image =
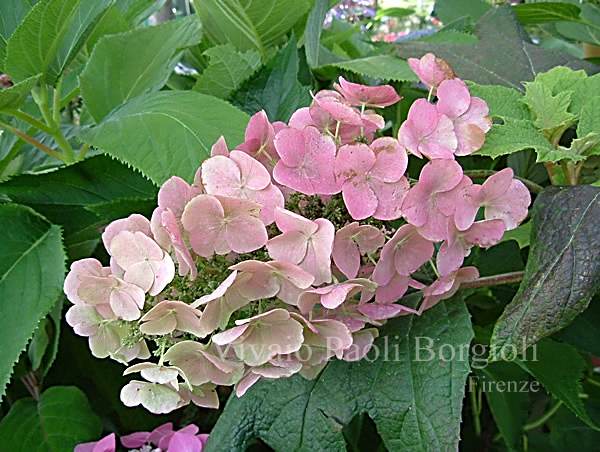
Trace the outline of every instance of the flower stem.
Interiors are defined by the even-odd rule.
[[[558,401],[553,407],[536,420],[524,425],[523,430],[528,431],[534,430],[544,425],[558,410],[562,405],[562,401]]]
[[[494,175],[499,171],[491,170],[468,170],[464,171],[464,175],[474,178],[485,178]],[[544,188],[540,185],[534,182],[527,179],[516,176],[515,178],[519,180],[533,193],[538,194],[542,192]]]
[[[524,273],[523,271],[517,271],[513,272],[490,276],[482,277],[469,282],[465,282],[461,284],[460,288],[478,288],[485,287],[508,284],[513,284],[522,281]]]
[[[51,130],[43,123],[37,119],[25,112],[18,110],[10,110],[6,112],[15,117],[44,132],[51,135]]]
[[[64,156],[50,148],[24,132],[10,125],[0,121],[0,128],[4,129],[12,133],[17,136],[24,141],[28,143],[45,153],[52,157],[56,158],[60,160],[65,161]]]

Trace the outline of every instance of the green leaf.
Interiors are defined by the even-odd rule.
[[[196,170],[203,160],[210,156],[210,148],[222,134],[232,147],[242,142],[245,128],[249,119],[247,115],[221,99],[190,91],[163,91],[138,97],[123,105],[112,112],[97,126],[84,132],[81,138],[86,142],[133,166],[141,171],[156,183],[160,184],[172,176],[177,175],[191,181]]]
[[[63,303],[64,299],[61,294],[48,316],[41,321],[30,342],[27,351],[32,370],[44,376],[52,365],[57,355],[60,331]]]
[[[553,338],[566,342],[574,346],[579,350],[585,351],[595,356],[600,356],[600,298],[596,297],[592,301],[586,310],[579,314],[571,324],[564,329],[555,334]]]
[[[563,131],[575,122],[576,116],[568,111],[570,104],[573,91],[563,91],[553,96],[551,89],[537,80],[525,84],[526,90],[523,100],[533,114],[534,120],[533,122],[536,127],[543,130],[546,136],[552,136],[556,130]]]
[[[213,43],[220,44],[225,44],[230,43],[237,49],[241,51],[254,50],[259,52],[263,56],[265,52],[261,39],[254,25],[238,0],[193,0],[194,7],[202,22],[206,35]]]
[[[445,24],[452,22],[463,17],[469,17],[476,21],[490,9],[490,5],[483,0],[437,0],[435,3],[435,10],[438,18]]]
[[[48,389],[43,393],[38,401],[29,398],[18,400],[11,408],[9,412],[0,423],[0,438],[2,438],[2,447],[13,452],[29,452],[33,451],[56,452],[65,452],[72,451],[77,444],[88,441],[97,440],[102,430],[100,420],[93,412],[85,395],[77,388],[73,386],[55,386]]]
[[[507,242],[505,241],[515,240],[518,244],[521,249],[530,246],[530,238],[532,226],[532,222],[527,222],[510,231],[506,231],[502,238],[501,242]]]
[[[488,105],[491,117],[504,119],[508,118],[521,119],[530,119],[529,111],[522,101],[523,97],[522,93],[512,88],[498,85],[488,85],[468,84],[472,95],[484,99]]]
[[[241,398],[231,397],[210,436],[206,451],[243,451],[256,438],[260,438],[275,450],[313,450],[346,451],[342,430],[358,413],[365,413],[374,421],[387,449],[416,451],[437,450],[455,450],[458,446],[462,403],[469,366],[466,351],[473,335],[468,313],[461,299],[454,299],[440,304],[420,317],[409,316],[392,320],[382,330],[382,337],[376,341],[380,356],[351,363],[333,360],[315,380],[310,381],[298,376],[272,381],[260,382]],[[464,350],[461,358],[458,350]]]
[[[0,2],[0,72],[2,72],[6,51],[7,41],[24,18],[35,2],[35,0],[4,0]]]
[[[31,90],[36,84],[40,76],[31,77],[8,88],[4,89],[0,89],[0,111],[6,110],[17,109],[25,102]]]
[[[329,65],[361,75],[382,80],[401,81],[419,81],[408,65],[406,61],[391,55],[379,55],[359,59],[337,62]]]
[[[526,25],[530,25],[561,21],[578,21],[581,10],[577,5],[561,2],[538,2],[534,3],[520,4],[513,7],[517,17],[522,24]]]
[[[121,0],[115,4],[123,13],[126,20],[133,25],[137,25],[146,19],[161,8],[165,3],[166,0]]]
[[[40,0],[31,10],[8,41],[5,68],[6,72],[17,82],[41,73],[43,80],[49,84],[53,84],[71,61],[75,58],[85,39],[102,13],[110,4],[112,0]]]
[[[96,45],[88,62],[80,78],[81,93],[87,107],[97,123],[115,108],[133,98],[159,89],[165,84],[175,65],[180,58],[182,49],[199,43],[201,38],[201,26],[196,16],[192,16],[181,19],[170,21],[158,26],[138,29],[124,33],[105,37]]]
[[[600,286],[600,249],[597,245],[597,220],[600,216],[600,188],[589,186],[552,187],[545,190],[536,200],[533,210],[533,229],[530,251],[524,278],[514,299],[505,309],[495,326],[491,344],[491,358],[498,359],[498,353],[509,351],[520,353],[541,339],[565,327],[582,311],[587,307],[591,298]]]
[[[568,89],[574,90],[573,91],[571,106],[571,113],[579,114],[589,100],[590,98],[597,97],[597,95],[600,91],[600,74],[596,74],[596,75],[574,81]]]
[[[573,141],[571,148],[575,147],[576,152],[585,155],[596,155],[600,154],[600,117],[597,112],[600,112],[600,96],[590,97],[585,103],[580,113],[580,117],[577,128],[577,135],[579,138]]]
[[[528,406],[529,398],[527,392],[519,390],[523,383],[527,383],[529,378],[526,372],[514,363],[506,362],[487,364],[478,372],[482,377],[482,381],[486,386],[485,394],[494,420],[509,450],[522,450],[522,439],[523,429],[528,417]]]
[[[300,108],[310,104],[310,88],[301,84],[298,80],[299,62],[296,41],[293,37],[289,42],[264,68],[260,70],[256,77],[247,82],[232,98],[233,103],[245,111],[251,114],[264,109],[271,121],[288,121],[293,112]]]
[[[321,46],[321,35],[323,28],[323,24],[326,15],[329,9],[329,4],[328,0],[316,0],[315,4],[308,17],[304,33],[305,49],[307,61],[310,67],[317,67],[319,64],[319,53]]]
[[[3,243],[0,249],[0,344],[0,398],[3,394],[14,364],[32,336],[39,322],[52,308],[62,290],[62,285],[65,272],[65,255],[62,245],[60,228],[51,224],[45,219],[27,207],[11,204],[2,204],[0,208],[0,224],[4,225]]]
[[[261,64],[260,55],[255,51],[251,50],[244,52],[239,52],[230,44],[213,46],[203,53],[210,58],[210,63],[198,78],[196,83],[193,89],[199,92],[212,95],[221,98],[226,99],[257,71]]]
[[[581,18],[584,23],[566,22],[560,22],[556,24],[556,30],[563,36],[572,40],[585,42],[595,45],[600,45],[600,7],[594,4],[588,3],[578,4],[581,9]]]
[[[528,354],[528,359],[522,359],[516,361],[521,367],[537,379],[546,389],[552,395],[563,403],[586,424],[595,427],[594,423],[589,416],[579,395],[582,391],[581,381],[587,366],[586,362],[572,346],[547,339],[538,343]]]
[[[587,75],[585,71],[581,70],[574,70],[568,67],[562,66],[557,66],[545,72],[537,74],[534,81],[548,88],[553,96],[554,96],[568,90],[575,92],[578,84],[587,79]],[[574,113],[578,113],[578,111],[570,110]]]
[[[565,53],[545,49],[530,43],[529,39],[517,21],[511,8],[507,7],[496,7],[487,12],[477,24],[475,32],[480,41],[472,45],[448,43],[430,43],[416,41],[398,45],[399,55],[403,57],[419,57],[430,51],[448,62],[459,77],[484,85],[502,85],[523,91],[522,82],[533,80],[537,74],[559,65],[567,66],[576,69],[585,69],[592,73],[598,71],[597,67]]]
[[[385,17],[400,18],[404,18],[411,15],[415,14],[415,10],[411,8],[393,7],[387,8],[379,8],[376,13],[375,18],[376,20],[380,20]]]
[[[69,166],[38,174],[22,174],[0,184],[0,194],[18,203],[27,205],[46,216],[50,221],[63,227],[66,247],[71,258],[87,257],[94,250],[99,239],[101,228],[108,222],[106,218],[88,209],[99,204],[134,198],[151,200],[155,203],[157,187],[150,181],[121,163],[106,156],[99,155]],[[134,212],[139,204],[132,204],[128,209],[122,209],[123,217]]]

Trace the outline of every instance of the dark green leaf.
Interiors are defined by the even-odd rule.
[[[560,22],[556,24],[556,30],[565,37],[576,41],[580,41],[596,45],[600,45],[600,7],[597,5],[589,3],[583,3],[579,5],[581,9],[581,19],[586,23],[564,22]]]
[[[321,34],[323,29],[323,24],[326,14],[329,9],[328,0],[316,0],[315,4],[308,17],[304,34],[304,42],[307,61],[310,67],[317,67],[319,64],[319,55]]]
[[[45,375],[53,363],[58,350],[63,303],[64,299],[61,295],[50,312],[47,317],[40,322],[28,347],[27,351],[32,370],[36,371],[43,376]]]
[[[35,0],[4,0],[0,2],[0,72],[2,72],[6,51],[7,41],[24,18],[35,2]]]
[[[80,78],[81,92],[87,107],[97,123],[116,107],[135,97],[160,89],[165,83],[181,55],[180,50],[199,43],[201,38],[201,26],[195,15],[153,27],[143,28],[120,34],[106,37],[97,44]]]
[[[463,17],[468,17],[476,21],[490,9],[490,5],[483,0],[437,0],[435,3],[435,11],[437,16],[445,25]]]
[[[14,364],[32,336],[40,320],[49,312],[61,293],[65,269],[65,256],[62,244],[60,228],[51,224],[45,219],[27,207],[11,204],[2,204],[0,208],[0,223],[3,227],[3,242],[0,253],[0,344],[0,398],[3,394]]]
[[[586,308],[591,298],[598,289],[600,282],[600,249],[597,245],[597,220],[600,216],[600,188],[589,186],[552,187],[545,190],[536,200],[533,211],[533,229],[531,249],[523,280],[517,294],[496,323],[491,344],[491,358],[498,359],[499,353],[521,353],[529,346],[566,326],[581,312]]]
[[[487,12],[478,23],[475,32],[480,41],[473,45],[445,43],[433,44],[425,42],[414,42],[398,45],[402,57],[418,57],[428,52],[432,52],[443,59],[447,60],[459,77],[485,85],[502,85],[523,91],[522,82],[533,80],[536,74],[561,64],[576,69],[585,69],[590,72],[598,72],[597,67],[564,53],[543,49],[530,43],[528,38],[516,19],[512,10],[508,7],[498,7]]]
[[[561,2],[538,2],[515,5],[514,9],[517,17],[522,24],[527,25],[561,21],[578,21],[581,10],[577,5]]]
[[[55,386],[45,391],[41,396],[39,402],[29,398],[19,400],[12,406],[10,412],[0,423],[0,436],[3,450],[14,452],[29,452],[33,451],[54,452],[71,452],[77,444],[88,441],[97,440],[102,430],[100,420],[93,412],[84,394],[77,388],[73,386]]]
[[[390,321],[382,331],[383,337],[376,342],[380,352],[379,356],[353,363],[335,361],[329,364],[315,380],[310,381],[298,376],[274,381],[261,382],[241,398],[231,398],[210,436],[206,451],[243,451],[254,438],[260,438],[276,450],[309,450],[346,451],[342,429],[357,414],[366,413],[374,422],[388,450],[424,451],[429,450],[456,450],[458,446],[461,409],[466,377],[469,372],[468,345],[473,335],[468,314],[462,301],[455,299],[442,303],[422,316],[409,316]]]
[[[577,316],[573,322],[568,326],[554,335],[553,338],[566,342],[574,346],[578,349],[590,353],[595,356],[600,356],[600,298],[596,297],[592,301],[587,309]]]
[[[232,147],[243,141],[244,131],[248,121],[248,116],[223,100],[191,91],[163,91],[138,97],[123,105],[112,112],[97,126],[85,132],[82,139],[111,155],[137,168],[159,185],[174,174],[190,180],[201,162],[210,155],[210,148],[222,134]]]

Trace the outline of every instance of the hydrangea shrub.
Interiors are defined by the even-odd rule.
[[[92,258],[74,262],[63,288],[72,304],[66,319],[77,334],[87,337],[92,354],[100,358],[110,357],[129,366],[123,373],[140,375],[122,388],[121,399],[126,406],[141,405],[153,413],[167,413],[190,403],[209,408],[218,408],[217,386],[234,386],[238,398],[260,379],[284,378],[298,373],[307,379],[315,378],[330,359],[358,361],[368,353],[382,323],[397,316],[420,315],[480,276],[476,267],[462,265],[473,247],[489,248],[526,218],[531,200],[528,189],[506,168],[477,185],[465,173],[456,158],[479,151],[491,126],[486,102],[470,94],[468,86],[455,76],[446,62],[430,54],[408,63],[430,91],[428,98],[414,101],[397,138],[380,135],[387,123],[377,110],[402,101],[392,86],[363,86],[340,78],[334,89],[315,92],[311,105],[296,111],[287,123],[271,123],[264,112],[257,113],[249,120],[244,142],[231,149],[222,137],[212,146],[212,155],[200,165],[191,184],[176,176],[162,184],[151,220],[136,214],[110,223],[101,237],[110,259],[109,267]],[[426,160],[417,181],[407,176],[409,155]],[[414,292],[421,295],[419,305],[402,304],[403,295]]]

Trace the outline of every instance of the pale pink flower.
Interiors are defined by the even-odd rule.
[[[97,259],[88,258],[73,262],[71,269],[65,280],[64,291],[70,301],[75,304],[82,305],[87,304],[95,306],[99,312],[105,313],[110,317],[115,316],[129,321],[138,319],[145,302],[145,295],[144,290],[134,284],[129,283],[112,275],[109,268],[103,267]]]
[[[275,261],[265,262],[253,260],[247,260],[230,267],[230,269],[239,271],[245,274],[250,274],[251,278],[246,280],[239,288],[241,294],[251,300],[264,299],[276,297],[289,304],[296,305],[298,301],[298,297],[303,290],[309,288],[313,283],[315,279],[313,275],[307,272],[298,266],[289,262],[281,261]]]
[[[74,452],[116,452],[116,438],[114,432],[97,441],[84,443],[78,445],[74,448]]]
[[[232,251],[239,253],[251,252],[264,246],[268,238],[264,224],[259,218],[260,205],[248,200],[220,196],[198,195],[191,201],[187,205],[182,216],[183,229],[188,233],[191,246],[195,253],[203,257],[209,257],[216,253],[222,255],[227,254]]]
[[[115,235],[110,242],[108,251],[114,264],[123,272],[123,279],[138,286],[150,295],[154,296],[161,292],[173,279],[175,275],[175,266],[170,256],[152,239],[141,231],[132,232],[128,230],[124,230]]]
[[[158,193],[158,207],[171,210],[177,219],[180,219],[185,207],[187,203],[197,195],[203,192],[202,187],[195,185],[189,185],[186,181],[179,177],[173,176],[166,181],[161,187]]]
[[[374,141],[370,147],[364,144],[347,145],[340,147],[335,163],[335,170],[338,182],[341,186],[345,204],[350,214],[354,219],[359,220],[372,216],[377,219],[386,220],[398,219],[401,215],[400,210],[403,198],[409,187],[407,179],[403,177],[408,163],[408,158],[404,149],[399,145],[398,141],[387,136]]]
[[[441,301],[452,297],[458,290],[462,282],[469,282],[479,278],[479,271],[474,267],[463,267],[445,276],[440,277],[429,286],[423,289],[423,296],[424,298],[418,310],[418,315],[431,308]]]
[[[218,385],[232,385],[238,381],[243,375],[244,367],[242,363],[227,359],[225,359],[215,345],[208,345],[193,341],[187,340],[178,343],[172,346],[164,355],[164,360],[174,366],[180,369],[191,385],[196,386],[202,385],[209,382]]]
[[[463,175],[461,166],[455,160],[441,160],[437,159],[431,161],[424,166],[420,174],[419,182],[409,190],[403,201],[402,210],[403,215],[407,222],[417,227],[420,234],[427,239],[434,241],[446,239],[448,218],[438,207],[438,196],[453,189],[461,182]]]
[[[141,232],[151,238],[151,229],[149,220],[143,216],[138,214],[133,214],[128,217],[116,220],[110,223],[105,229],[102,235],[102,239],[105,249],[108,251],[113,238],[121,232],[124,231],[137,232]]]
[[[307,195],[320,194],[324,195],[335,194],[340,191],[340,187],[335,178],[334,167],[336,152],[336,146],[331,137],[322,135],[316,128],[309,126],[301,130],[289,127],[279,132],[275,138],[275,146],[280,157],[273,171],[273,178],[280,184]]]
[[[418,312],[414,309],[398,303],[376,303],[367,303],[358,306],[358,311],[367,317],[372,321],[380,321],[404,315],[415,314]],[[400,278],[406,280],[411,279],[402,275],[398,275],[394,278]],[[422,288],[424,286],[420,285],[418,287]]]
[[[275,213],[275,220],[281,234],[269,240],[267,246],[269,254],[273,259],[288,262],[297,265],[315,277],[314,286],[331,282],[331,256],[335,232],[333,224],[328,220],[322,218],[312,221],[292,212],[282,209],[277,209]]]
[[[228,146],[224,137],[220,136],[218,140],[212,145],[211,150],[211,157],[219,155],[223,156],[228,157],[230,152]],[[201,179],[202,172],[200,167],[196,175]]]
[[[283,207],[284,199],[281,190],[271,183],[271,176],[264,166],[245,152],[235,150],[230,152],[228,157],[218,155],[205,160],[202,164],[202,180],[207,194],[225,196],[250,200],[260,205],[260,217],[266,225],[273,223],[273,212],[276,207]]]
[[[153,414],[166,414],[186,404],[186,402],[180,395],[177,389],[170,385],[148,382],[144,381],[132,380],[123,387],[120,394],[120,398],[125,406],[130,407],[141,405]]]
[[[445,115],[438,112],[435,105],[431,104],[424,99],[417,99],[410,107],[406,121],[403,122],[399,130],[399,141],[406,149],[417,157],[422,158],[423,155],[430,159],[453,159],[458,143],[452,120]]]
[[[201,336],[201,329],[200,322],[201,312],[188,304],[178,301],[162,300],[141,318],[140,332],[149,335],[166,335],[176,330],[189,333],[197,336]]]
[[[375,340],[379,335],[379,331],[375,328],[368,328],[352,333],[352,342],[351,346],[344,350],[342,358],[345,361],[353,362],[358,361],[365,357],[370,350]]]
[[[218,409],[219,407],[219,399],[213,383],[208,383],[198,386],[194,386],[191,391],[187,386],[180,386],[179,390],[179,394],[182,399],[182,406],[190,403],[190,402],[200,407]]]
[[[368,86],[350,82],[339,76],[339,84],[334,84],[334,88],[339,92],[350,105],[362,107],[366,106],[378,108],[383,108],[394,104],[401,100],[401,98],[393,87],[389,85],[372,86]]]
[[[263,378],[270,379],[287,378],[299,372],[303,365],[298,361],[286,356],[277,356],[262,365],[248,368],[246,373],[240,381],[236,385],[236,396],[241,397],[247,392],[249,388]]]
[[[377,285],[368,279],[356,278],[326,286],[304,291],[300,296],[298,300],[298,307],[303,314],[308,314],[316,304],[320,304],[324,309],[336,309],[348,299],[360,293],[363,300],[370,298],[375,291]]]
[[[260,162],[271,172],[279,158],[274,145],[274,139],[276,134],[281,130],[286,127],[285,123],[281,122],[270,123],[264,109],[252,115],[245,130],[245,141],[236,148],[246,153],[253,157]]]
[[[353,222],[343,227],[336,232],[334,242],[332,255],[334,263],[341,272],[349,279],[355,278],[359,272],[361,261],[361,255],[365,255],[374,252],[383,246],[385,239],[384,234],[378,229],[373,226],[367,225],[361,225],[357,222]]]
[[[178,272],[180,276],[190,275],[190,279],[193,280],[197,277],[197,270],[196,265],[187,245],[184,241],[181,225],[179,219],[175,216],[174,212],[169,209],[159,207],[154,210],[151,220],[151,226],[153,234],[157,241],[164,249],[168,250],[172,249],[178,264]]]
[[[472,247],[476,246],[487,248],[496,244],[500,241],[505,231],[505,226],[503,220],[495,219],[474,222],[467,230],[463,231],[458,230],[452,221],[448,221],[448,231],[447,238],[440,247],[436,260],[439,273],[443,276],[447,275],[457,270],[462,264],[465,257],[469,255]]]
[[[311,117],[324,128],[337,127],[337,123],[353,126],[362,126],[362,119],[358,110],[352,107],[340,93],[332,90],[321,90],[315,94],[310,110]]]
[[[273,309],[264,313],[245,319],[236,321],[237,326],[212,336],[212,341],[218,345],[226,345],[231,344],[238,358],[250,366],[259,366],[266,363],[277,355],[283,355],[295,352],[299,350],[304,339],[302,325],[292,318],[287,310],[281,309]]]
[[[470,93],[465,83],[461,79],[444,80],[439,86],[437,90],[438,101],[435,107],[439,113],[446,116],[452,121],[457,140],[457,144],[455,155],[462,156],[471,154],[482,147],[485,140],[485,134],[490,130],[492,123],[490,117],[488,116],[489,110],[485,101],[477,97],[471,97]]]
[[[453,79],[455,76],[453,71],[447,62],[431,53],[428,53],[419,59],[415,58],[410,58],[407,60],[409,65],[413,71],[426,86],[430,88],[436,88],[445,80]]]

